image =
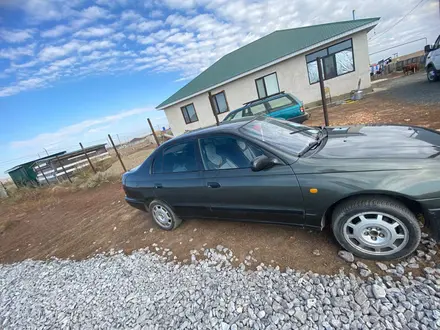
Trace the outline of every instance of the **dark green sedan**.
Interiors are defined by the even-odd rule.
[[[362,258],[385,260],[407,256],[417,248],[421,235],[418,217],[422,216],[436,239],[440,237],[440,134],[428,129],[417,127],[389,125],[316,128],[270,118],[259,117],[247,122],[237,122],[204,129],[177,137],[163,144],[139,167],[123,175],[123,184],[128,204],[150,212],[157,225],[166,230],[175,229],[183,219],[192,218],[241,220],[298,226],[320,230],[330,225],[338,242],[347,250]]]

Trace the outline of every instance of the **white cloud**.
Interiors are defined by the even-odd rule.
[[[12,43],[21,43],[27,40],[32,38],[33,30],[29,29],[19,30],[9,30],[3,29],[1,30],[0,31],[0,39],[2,39],[7,42]]]
[[[152,10],[150,14],[150,17],[155,18],[160,18],[164,16],[163,12],[159,10]]]
[[[173,43],[179,43],[183,44],[187,43],[193,39],[193,34],[191,33],[178,33],[176,34],[175,34],[166,39],[166,42]]]
[[[42,78],[32,78],[28,79],[19,81],[17,84],[7,87],[3,88],[0,88],[0,97],[4,97],[16,94],[24,90],[33,89],[45,86],[46,82],[46,79]]]
[[[108,10],[98,6],[91,6],[81,11],[80,16],[86,19],[91,20],[95,20],[103,18],[110,18],[111,16]]]
[[[147,21],[149,20],[144,20],[144,21],[136,23],[133,23],[127,26],[127,30],[140,32],[144,32],[153,30],[163,25],[163,23],[164,22],[155,20]]]
[[[114,43],[110,41],[106,40],[101,40],[103,41],[95,41],[89,42],[85,44],[78,48],[78,51],[82,53],[89,52],[93,51],[93,50],[110,48],[110,47],[114,46]]]
[[[39,58],[43,61],[48,61],[57,58],[65,56],[73,52],[78,49],[81,45],[80,41],[74,40],[73,40],[61,46],[49,46],[42,49],[39,54]]]
[[[312,0],[243,0],[149,0],[132,2],[125,0],[96,0],[92,3],[81,0],[0,0],[0,11],[6,6],[23,12],[25,19],[12,26],[2,26],[0,33],[2,40],[0,58],[5,65],[1,68],[3,76],[8,75],[8,81],[2,90],[2,95],[24,91],[32,86],[49,86],[59,79],[101,74],[125,74],[134,70],[154,72],[178,72],[184,80],[196,75],[224,55],[275,30],[334,21],[351,19],[351,7],[364,17],[382,16],[379,26],[375,30],[377,34],[369,43],[370,53],[383,48],[426,36],[431,43],[439,33],[435,24],[437,5],[434,1],[425,1],[398,26],[387,32],[414,4],[409,0],[391,0],[381,5],[380,9],[367,1],[353,0],[340,0],[336,2]],[[390,55],[393,51],[401,54],[423,48],[423,42],[419,42],[377,55],[379,59]],[[32,41],[31,45],[21,47],[17,42],[27,43]],[[44,83],[32,79],[43,78]],[[21,83],[29,79],[30,83]]]
[[[126,21],[135,21],[142,20],[143,18],[142,16],[135,11],[133,10],[126,10],[122,12],[121,16],[121,20]]]
[[[46,30],[41,32],[40,35],[45,38],[55,38],[63,35],[71,31],[72,30],[71,27],[64,25],[58,25],[53,28],[48,30]]]
[[[142,114],[148,111],[152,111],[152,108],[136,108],[134,109],[120,112],[114,115],[107,116],[100,118],[83,121],[79,123],[63,127],[55,132],[40,134],[30,139],[18,141],[14,141],[10,143],[10,148],[34,148],[37,146],[46,146],[51,144],[55,141],[61,142],[76,137],[93,129],[99,129],[99,125],[114,123],[131,116]]]
[[[25,56],[30,56],[34,55],[34,50],[35,46],[36,45],[32,44],[30,45],[21,47],[11,48],[0,48],[0,58],[2,58],[12,60]]]
[[[74,35],[75,37],[90,38],[96,38],[106,36],[114,32],[115,31],[111,28],[105,27],[90,27],[88,28],[75,33]]]
[[[24,68],[28,68],[36,66],[39,62],[38,60],[32,60],[27,62],[19,64],[13,63],[12,62],[11,67],[20,69]]]

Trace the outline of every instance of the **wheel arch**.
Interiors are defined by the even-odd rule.
[[[435,68],[433,63],[431,61],[426,67],[426,69],[433,68]]]
[[[323,216],[323,227],[329,226],[332,222],[332,215],[336,207],[341,204],[353,199],[361,197],[379,197],[390,198],[400,202],[403,204],[419,219],[421,214],[423,216],[423,209],[420,203],[408,196],[394,192],[388,191],[380,191],[378,192],[372,191],[370,192],[364,192],[352,194],[344,197],[338,200],[328,207]]]

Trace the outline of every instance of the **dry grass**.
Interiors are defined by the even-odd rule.
[[[75,192],[81,190],[93,188],[97,187],[104,183],[111,182],[116,182],[121,179],[121,175],[117,175],[112,171],[110,169],[114,161],[113,159],[108,159],[93,165],[98,172],[95,174],[90,167],[82,171],[78,171],[73,179],[71,184],[67,179],[60,184],[40,187],[22,187],[18,188],[14,186],[10,186],[8,190],[8,198],[0,199],[0,204],[6,204],[13,205],[19,203],[25,207],[38,207],[42,205],[50,205],[58,203],[58,199],[62,194]]]
[[[6,219],[0,222],[0,235],[4,233],[9,229],[13,228],[15,224],[18,224],[18,220]]]

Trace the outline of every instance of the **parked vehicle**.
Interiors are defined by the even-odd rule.
[[[425,53],[427,54],[425,68],[426,68],[428,81],[433,82],[439,80],[440,76],[440,34],[439,36],[434,44],[435,45],[426,45],[425,48]]]
[[[229,122],[238,120],[249,119],[251,117],[263,115],[265,114],[270,117],[287,120],[299,123],[302,123],[309,118],[309,114],[304,111],[303,103],[294,96],[288,93],[282,92],[262,99],[260,99],[248,102],[242,107],[231,112],[224,118],[223,122]]]
[[[136,169],[124,174],[122,181],[127,203],[142,210],[148,210],[159,227],[168,230],[174,229],[186,218],[216,218],[293,225],[321,230],[326,224],[331,227],[336,238],[343,248],[362,258],[385,260],[407,256],[417,248],[421,235],[417,216],[421,214],[436,237],[440,237],[440,134],[429,129],[407,126],[352,126],[332,128],[315,128],[268,117],[258,117],[246,122],[237,122],[204,129],[177,137],[158,147],[145,162]]]

